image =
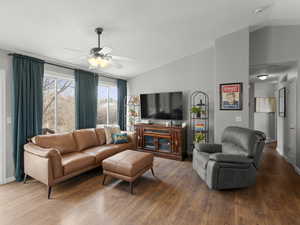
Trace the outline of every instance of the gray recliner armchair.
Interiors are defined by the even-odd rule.
[[[240,127],[227,127],[224,131],[221,140],[221,144],[200,144],[193,149],[193,167],[200,177],[205,181],[209,188],[218,190],[248,187],[249,186],[255,184],[256,180],[256,170],[258,169],[261,156],[265,143],[265,134],[262,132]]]

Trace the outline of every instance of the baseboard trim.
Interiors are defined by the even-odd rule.
[[[5,178],[5,184],[10,183],[15,181],[15,177],[12,176],[12,177]]]
[[[276,150],[282,157],[283,155],[278,147],[276,147]]]
[[[299,168],[295,165],[289,161],[288,157],[280,152],[279,148],[276,148],[276,150],[280,156],[282,156],[288,163],[292,165],[295,171],[299,176],[300,174],[300,168]]]
[[[300,176],[300,168],[296,167],[298,166],[293,165],[294,168],[297,174]]]

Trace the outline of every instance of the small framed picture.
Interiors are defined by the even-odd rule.
[[[278,113],[280,117],[285,117],[286,115],[286,88],[284,87],[280,89],[279,92],[278,110]]]
[[[225,84],[220,84],[219,90],[220,94],[220,110],[242,110],[243,108],[242,99],[243,101],[243,84],[241,83],[227,83]]]

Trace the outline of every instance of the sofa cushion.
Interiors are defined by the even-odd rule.
[[[84,150],[83,152],[85,153],[93,156],[96,157],[96,162],[98,163],[107,158],[115,154],[130,148],[132,147],[132,144],[126,143],[124,144],[120,144],[116,145],[114,144],[110,144],[106,145],[98,146]]]
[[[80,152],[76,152],[72,153],[64,154],[62,157],[62,164],[64,172],[64,175],[66,175],[79,170],[95,164],[96,162],[95,157],[91,155]]]
[[[99,142],[97,136],[95,132],[95,129],[79,129],[81,130],[76,130],[73,132],[74,134],[75,139],[77,143],[78,149],[79,151],[92,147],[99,145]]]
[[[32,142],[40,147],[45,148],[50,148],[57,149],[62,154],[64,154],[78,151],[75,139],[74,138],[72,131],[71,133],[65,133],[46,135],[39,135],[33,138],[32,137]]]
[[[106,139],[105,132],[104,128],[96,128],[95,131],[96,134],[98,139],[99,145],[104,145],[106,143]]]

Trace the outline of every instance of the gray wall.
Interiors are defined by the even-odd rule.
[[[215,98],[215,141],[220,142],[222,131],[228,126],[233,125],[245,127],[249,127],[249,108],[248,104],[249,100],[249,92],[248,88],[249,80],[249,29],[244,29],[239,31],[225,36],[216,40],[215,44],[216,64],[216,78],[215,85],[216,89]],[[219,110],[219,84],[224,83],[231,83],[234,82],[243,82],[243,110],[239,111],[223,111]],[[239,122],[239,116],[242,119]]]
[[[182,91],[184,94],[184,119],[188,121],[189,100],[189,96],[193,91],[198,90],[204,91],[209,95],[210,101],[210,138],[213,142],[213,134],[214,98],[214,89],[215,85],[214,70],[214,50],[212,47],[202,51],[197,54],[183,58],[166,65],[159,68],[143,74],[129,80],[128,83],[129,95],[138,95],[142,93],[167,92],[168,91]],[[192,140],[189,140],[189,148],[191,143]]]
[[[268,27],[260,29],[251,33],[250,38],[250,65],[268,64],[279,63],[291,61],[297,61],[299,67],[300,53],[300,26],[277,26],[275,27]],[[300,79],[297,79],[297,124],[296,128],[297,134],[297,145],[300,146],[300,100],[299,102],[300,96]],[[300,167],[300,148],[298,147],[297,150],[296,163],[297,167]],[[298,66],[298,75],[300,70]]]
[[[7,55],[7,52],[0,50],[0,69],[5,71],[6,87],[6,114],[7,120],[5,121],[6,127],[6,147],[5,151],[6,159],[6,178],[12,179],[10,178],[14,176],[14,174],[13,153],[12,152],[12,134],[11,113],[11,98],[12,90],[11,92],[12,82],[12,59],[11,57]]]
[[[272,140],[276,140],[276,113],[266,113],[254,112],[254,129],[259,130],[265,133],[267,137],[267,139]],[[255,100],[254,98],[257,97],[276,97],[275,95],[275,91],[277,87],[277,85],[273,83],[267,82],[262,82],[258,83],[254,83],[254,95],[253,101]]]

